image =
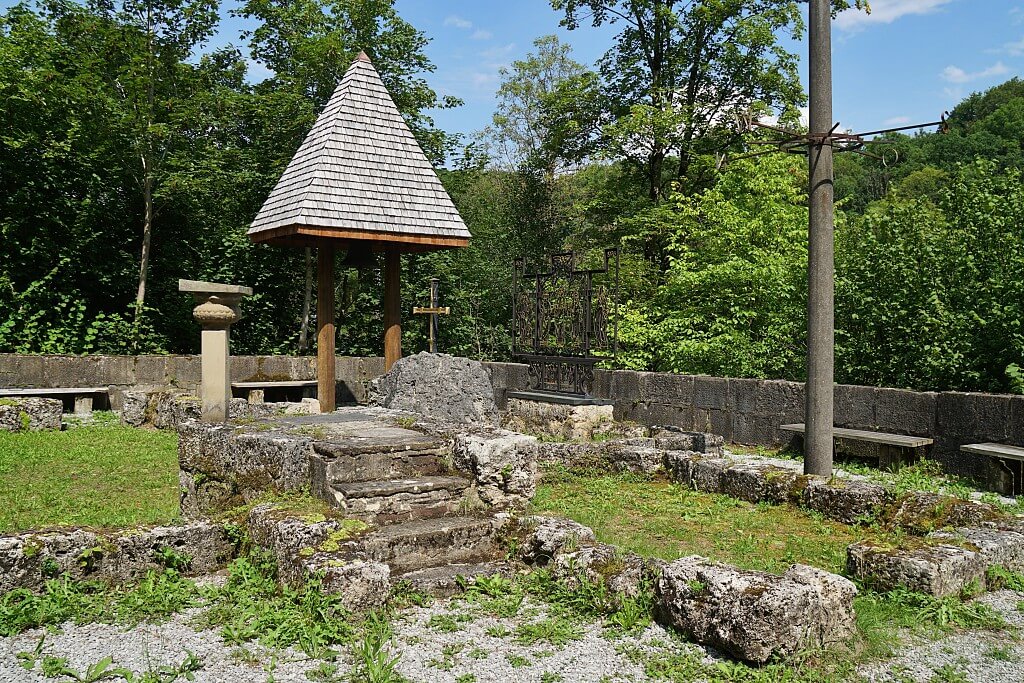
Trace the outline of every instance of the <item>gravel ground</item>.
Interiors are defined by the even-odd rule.
[[[461,675],[472,674],[474,683],[560,681],[564,683],[612,683],[647,680],[635,654],[689,649],[711,662],[712,656],[699,647],[679,642],[658,625],[652,625],[635,635],[611,637],[611,631],[596,623],[582,624],[580,638],[560,645],[543,642],[528,645],[516,644],[511,633],[521,623],[542,620],[549,616],[543,605],[525,602],[519,617],[495,618],[459,600],[435,602],[432,606],[405,610],[394,624],[393,653],[402,655],[396,670],[414,683],[456,683]],[[322,665],[293,649],[271,652],[250,644],[243,649],[225,644],[216,631],[195,631],[189,624],[196,610],[189,610],[162,624],[146,624],[130,630],[115,626],[99,624],[79,626],[68,623],[56,634],[36,629],[12,638],[0,638],[0,683],[54,683],[42,675],[40,663],[31,672],[21,668],[16,653],[33,651],[44,635],[43,653],[67,658],[69,667],[79,672],[110,654],[115,664],[138,673],[183,662],[189,650],[203,661],[203,668],[195,674],[195,683],[240,683],[272,681],[276,683],[308,683],[307,673]],[[334,680],[340,681],[352,671],[352,659],[344,652]],[[431,624],[431,618],[447,619],[448,627]],[[495,635],[498,628],[507,632],[504,636]]]
[[[973,631],[955,634],[932,641],[926,641],[908,645],[898,656],[886,662],[863,667],[859,671],[868,681],[902,683],[939,681],[979,683],[1021,683],[1024,679],[1024,640],[1011,630],[1010,632],[993,632]],[[1024,593],[1004,590],[985,594],[977,599],[996,609],[1013,628],[1024,629],[1024,612],[1017,608],[1024,599]]]
[[[578,624],[576,633],[559,642],[558,629],[548,631],[555,643],[543,639],[529,645],[517,641],[514,631],[524,624],[543,622],[553,616],[543,604],[526,600],[516,617],[500,618],[465,600],[453,599],[402,611],[393,624],[392,652],[401,656],[396,670],[413,683],[517,682],[618,683],[647,681],[642,664],[652,659],[686,652],[712,665],[718,658],[713,651],[680,641],[655,623],[631,636],[593,623]],[[242,648],[225,644],[217,631],[197,631],[190,625],[197,610],[189,610],[162,624],[147,624],[128,630],[118,626],[66,624],[59,632],[33,630],[12,638],[0,638],[0,683],[63,683],[71,678],[45,678],[38,663],[31,672],[21,667],[16,654],[33,651],[44,636],[42,653],[67,658],[69,667],[80,672],[109,654],[116,665],[140,674],[166,665],[177,666],[192,651],[204,665],[195,675],[195,683],[309,683],[308,675],[323,665],[295,650],[269,651],[251,643]],[[993,633],[974,631],[908,644],[895,659],[862,667],[859,672],[870,683],[928,683],[932,681],[968,681],[972,683],[1021,683],[1024,679],[1024,641],[1013,631]],[[1011,626],[1024,632],[1024,612],[1018,609],[1024,594],[1001,590],[978,598],[1000,612]],[[343,646],[334,678],[316,680],[347,681],[354,662]]]

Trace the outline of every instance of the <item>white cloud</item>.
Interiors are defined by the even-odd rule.
[[[467,30],[473,27],[473,23],[456,15],[450,15],[444,19],[443,26],[453,26],[457,28]]]
[[[889,24],[905,16],[929,14],[952,2],[954,0],[870,0],[870,13],[860,10],[852,9],[841,12],[835,19],[836,26],[845,31],[857,31],[870,24]]]
[[[1010,56],[1020,56],[1024,55],[1024,38],[1020,39],[1021,40],[1004,43],[1001,49],[994,51],[1004,53]]]
[[[883,124],[889,126],[900,126],[908,124],[911,122],[911,118],[908,116],[896,116],[887,119],[883,121]]]
[[[476,40],[488,40],[494,37],[492,33],[486,30],[478,29],[472,34],[471,39]]]
[[[480,52],[479,56],[488,60],[505,60],[511,55],[515,48],[515,43],[509,43],[502,46],[497,46]]]
[[[1000,61],[990,67],[974,72],[968,72],[961,68],[954,65],[947,66],[941,73],[941,77],[949,83],[960,84],[964,84],[1005,74],[1009,72],[1009,68]]]

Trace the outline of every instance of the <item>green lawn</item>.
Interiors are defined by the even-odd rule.
[[[793,563],[804,563],[837,573],[843,573],[847,545],[866,535],[864,530],[827,520],[820,516],[791,506],[755,505],[722,495],[701,493],[661,480],[650,481],[630,475],[579,476],[547,473],[532,504],[535,512],[569,517],[593,529],[600,541],[621,546],[645,556],[654,556],[669,560],[693,554],[751,569],[780,572]]]
[[[178,472],[176,448],[177,438],[175,432],[138,429],[116,425],[80,426],[63,432],[0,433],[0,533],[60,525],[106,527],[170,522],[179,516]]]

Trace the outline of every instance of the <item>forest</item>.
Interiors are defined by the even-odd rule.
[[[349,64],[365,48],[474,235],[469,248],[404,257],[403,308],[426,304],[429,277],[440,277],[443,301],[453,311],[441,324],[440,350],[481,359],[509,359],[513,260],[519,256],[620,246],[622,266],[618,367],[739,377],[802,379],[805,373],[807,229],[807,158],[787,153],[741,158],[754,147],[743,121],[764,116],[796,128],[806,96],[783,38],[804,34],[799,3],[793,0],[550,0],[570,32],[612,22],[618,32],[596,64],[577,63],[569,44],[552,35],[537,38],[529,55],[504,70],[491,126],[464,138],[437,129],[427,112],[461,104],[429,87],[428,36],[399,16],[392,0],[247,0],[236,12],[255,22],[245,50],[274,73],[258,83],[247,79],[247,55],[237,48],[204,49],[220,18],[219,0],[45,0],[8,9],[0,23],[0,353],[191,353],[200,342],[189,299],[177,291],[178,277],[236,283],[254,287],[232,339],[233,353],[311,353],[309,255],[302,250],[252,245],[245,230]],[[1015,79],[962,100],[948,116],[948,127],[889,134],[884,159],[839,154],[836,163],[836,378],[838,382],[935,390],[1024,392],[1024,82]],[[381,272],[340,268],[337,283],[338,354],[380,354]],[[425,348],[425,320],[406,319],[406,352]]]

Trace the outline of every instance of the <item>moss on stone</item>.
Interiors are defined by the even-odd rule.
[[[341,543],[351,539],[369,530],[371,526],[357,519],[345,519],[340,521],[340,528],[330,533],[326,539],[317,548],[324,552],[338,552],[341,548]]]

